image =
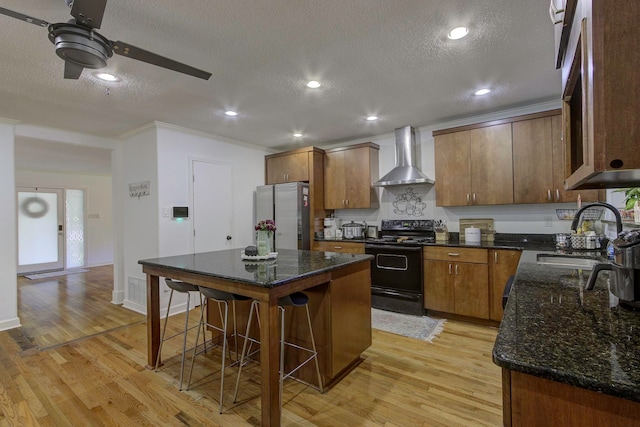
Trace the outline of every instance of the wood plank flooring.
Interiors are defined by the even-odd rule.
[[[168,341],[162,351],[166,362],[157,373],[146,369],[146,323],[139,322],[91,337],[42,350],[26,349],[19,330],[0,332],[0,426],[235,426],[260,424],[259,370],[256,364],[243,370],[238,404],[231,402],[238,367],[229,368],[226,372],[224,414],[218,414],[220,349],[198,356],[194,365],[192,389],[182,392],[178,391],[180,338]],[[282,422],[288,426],[501,426],[502,421],[500,369],[490,360],[497,329],[449,320],[441,334],[430,343],[374,330],[372,347],[364,353],[362,363],[338,384],[323,394],[293,381],[287,381],[284,388]],[[184,314],[170,318],[168,334],[183,327]],[[190,317],[195,323],[198,312],[194,310]],[[190,354],[187,360],[186,379],[191,358]]]
[[[68,342],[145,320],[145,316],[111,303],[113,287],[113,265],[88,268],[87,272],[49,278],[31,280],[25,277],[18,277],[18,313],[24,334],[38,347],[43,348]]]

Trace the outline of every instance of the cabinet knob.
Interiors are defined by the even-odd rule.
[[[549,188],[547,191],[547,198],[548,202],[552,202],[552,198],[551,191]]]
[[[498,262],[498,252],[494,252],[494,263],[497,264]]]
[[[476,193],[473,193],[473,201],[474,205],[476,202],[477,204]]]
[[[560,201],[560,193],[559,189],[556,189],[556,201]]]
[[[457,257],[461,254],[457,253],[450,252],[449,251],[448,256]]]
[[[450,262],[448,266],[449,268],[449,275],[453,274],[452,273],[452,265]]]
[[[467,202],[467,204],[470,204],[470,195],[468,192],[466,196]]]
[[[457,263],[455,266],[455,274],[457,277],[458,273],[458,267],[459,267]]]

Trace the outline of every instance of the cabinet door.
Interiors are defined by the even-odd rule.
[[[546,203],[554,201],[554,176],[552,152],[553,148],[551,130],[551,117],[545,117],[536,119],[513,122],[513,156],[514,178],[514,203]]]
[[[553,190],[554,192],[553,197],[555,202],[576,202],[579,194],[583,202],[589,202],[598,201],[600,198],[599,190],[565,190],[565,171],[569,169],[565,164],[566,159],[565,152],[565,147],[562,135],[562,115],[551,116],[551,132],[553,144],[553,177],[554,181]]]
[[[345,207],[345,151],[337,151],[335,152],[329,152],[325,153],[324,168],[325,168],[324,179],[325,183],[324,194],[324,209],[341,209]]]
[[[266,159],[266,165],[267,185],[283,183],[285,175],[284,166],[284,156],[280,156],[278,157],[272,157]]]
[[[345,196],[347,208],[370,208],[372,203],[371,168],[370,148],[363,147],[344,151],[344,165],[345,169],[344,173],[345,181]]]
[[[487,264],[456,263],[453,268],[455,303],[455,313],[461,315],[484,319],[489,319],[489,300],[488,277],[488,268]]]
[[[471,195],[471,204],[479,205],[513,204],[513,176],[511,124],[506,124],[498,125],[475,129],[469,131],[470,147]]]
[[[424,261],[424,308],[444,312],[453,313],[455,308],[454,304],[453,271],[454,267],[452,262],[436,261]]]
[[[469,141],[470,135],[469,130],[447,134],[440,135],[435,138],[435,171],[436,177],[435,181],[436,201],[436,206],[463,206],[471,203],[471,190],[470,153]]]
[[[275,184],[289,182],[294,182],[309,181],[308,152],[297,153],[267,158],[266,162],[267,174],[267,184]]]
[[[490,319],[498,321],[501,321],[503,315],[502,298],[504,287],[509,277],[515,274],[521,255],[521,251],[511,250],[491,250],[489,254],[490,255],[489,266],[489,273],[490,281],[489,286],[490,296],[489,294],[490,302]]]
[[[309,181],[308,153],[307,152],[303,152],[285,156],[285,164],[286,182],[294,182]]]

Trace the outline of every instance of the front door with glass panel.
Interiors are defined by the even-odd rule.
[[[63,222],[64,216],[63,193],[62,189],[24,188],[17,188],[18,245],[18,274],[49,270],[63,269],[64,265],[63,248],[64,243]]]

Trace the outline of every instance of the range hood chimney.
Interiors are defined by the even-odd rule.
[[[414,127],[409,126],[395,129],[396,165],[392,170],[372,185],[375,187],[384,187],[409,184],[433,184],[435,181],[424,175],[415,165],[416,147]]]

